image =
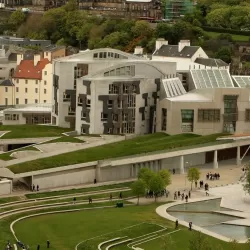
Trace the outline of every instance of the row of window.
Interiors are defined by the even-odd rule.
[[[105,72],[104,75],[105,77],[110,76],[134,76],[135,74],[135,66],[133,65],[131,66],[126,66],[114,69],[110,71]]]
[[[5,91],[6,93],[10,90],[9,89],[8,87],[5,87]],[[19,87],[16,87],[16,91],[18,94],[19,90]],[[28,88],[25,88],[25,93],[28,93]],[[35,93],[38,93],[38,88],[35,88]],[[47,89],[44,89],[44,94],[48,93],[47,92]]]
[[[19,120],[19,114],[5,114],[4,119],[7,120],[13,120],[14,121]]]
[[[42,81],[43,80],[35,80],[35,84],[41,83]],[[18,85],[19,83],[19,79],[16,79],[15,81]],[[47,86],[47,82],[45,79],[43,82],[45,86],[46,84]],[[28,84],[29,80],[26,79],[25,82],[25,84]],[[46,74],[47,74],[47,73],[46,72]],[[33,80],[32,79],[32,81],[33,81]]]
[[[127,95],[126,100],[117,100],[117,108],[131,108],[136,106],[136,96],[134,95]],[[113,108],[113,106],[115,101],[113,100],[108,100],[107,106],[109,107],[107,108]]]
[[[8,98],[5,98],[5,106],[12,105],[12,103],[9,103]],[[20,101],[19,103],[19,98],[16,98],[15,100],[15,104],[18,105],[19,105]],[[28,99],[24,99],[24,104],[28,104]],[[38,103],[38,99],[35,99],[34,102],[35,103],[37,104]],[[43,103],[47,103],[47,100],[44,100]],[[30,101],[29,103],[31,103]]]
[[[94,53],[93,56],[94,59],[103,59],[108,58],[123,59],[128,59],[127,57],[117,53],[109,52],[100,52],[98,53]]]

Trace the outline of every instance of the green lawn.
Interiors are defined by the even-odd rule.
[[[20,197],[16,196],[14,196],[12,197],[0,198],[0,204],[8,203],[9,202],[20,201],[21,200]]]
[[[86,149],[58,155],[46,158],[39,159],[32,161],[14,165],[10,166],[9,169],[15,173],[20,173],[51,168],[94,161],[106,159],[122,157],[139,154],[144,154],[156,151],[160,151],[163,150],[168,151],[172,151],[178,148],[186,149],[186,147],[205,146],[208,144],[227,143],[215,140],[224,134],[215,134],[206,136],[202,136],[191,134],[184,134],[169,136],[163,133],[157,133],[153,134],[142,136],[137,137],[133,139],[123,141]]]
[[[39,151],[38,149],[32,146],[28,146],[30,147],[21,148],[14,150],[10,152],[5,152],[7,153],[0,154],[0,160],[8,161],[11,160],[16,159],[13,157],[11,157],[11,154],[18,151],[24,151],[28,150],[29,152],[29,150],[34,151]]]
[[[8,133],[7,133],[0,138],[1,139],[25,138],[53,137],[62,136],[62,133],[72,131],[72,129],[56,127],[57,126],[37,125],[0,125],[0,131],[12,131]]]
[[[233,41],[244,41],[248,42],[249,40],[249,36],[240,35],[230,34],[232,37]],[[208,31],[205,32],[209,37],[214,38],[218,37],[221,33],[213,32],[206,32]]]
[[[173,223],[160,217],[155,212],[155,208],[160,204],[152,204],[143,206],[126,206],[123,208],[109,208],[89,210],[64,214],[44,215],[23,220],[16,223],[14,227],[17,237],[30,246],[31,249],[35,249],[38,243],[40,244],[42,249],[46,248],[46,241],[49,239],[51,243],[51,250],[72,250],[79,243],[94,237],[100,237],[89,241],[95,246],[108,238],[112,239],[118,236],[128,236],[134,238],[161,228],[156,225],[151,225],[148,223],[158,224],[168,228],[167,233],[173,230]],[[189,250],[189,240],[192,236],[192,232],[189,232],[187,228],[181,227],[180,231],[171,235],[171,237],[177,246],[170,249],[175,250]],[[142,245],[144,250],[163,250],[161,237],[159,239]],[[213,249],[218,249],[214,247],[220,245],[222,250],[229,250],[233,249],[230,243],[223,242],[212,237],[208,237],[209,242],[213,245]],[[141,223],[146,223],[130,230],[123,230],[123,232],[116,231]],[[125,244],[114,248],[116,250],[128,249]],[[239,249],[243,250],[248,249],[241,245]],[[110,233],[110,237],[99,236]],[[3,227],[4,232],[7,227]],[[78,250],[83,250],[83,247]],[[96,247],[90,249],[96,249],[96,248]]]
[[[97,191],[104,191],[109,189],[122,188],[130,187],[132,183],[133,182],[127,182],[123,183],[109,185],[105,185],[94,187],[84,188],[65,190],[56,191],[46,192],[25,194],[26,198],[31,199],[43,198],[48,197],[58,196],[74,194],[78,194]]]

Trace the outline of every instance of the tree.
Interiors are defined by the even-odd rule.
[[[163,191],[165,187],[165,184],[163,178],[159,175],[161,174],[153,174],[153,175],[149,182],[149,189],[153,192],[155,197],[155,202],[157,198],[161,191]]]
[[[191,191],[192,189],[193,182],[198,181],[200,178],[200,174],[201,174],[199,169],[195,168],[189,168],[187,176],[188,181],[191,182]]]
[[[216,54],[215,52],[215,58],[218,58],[222,60],[227,63],[231,63],[232,59],[232,52],[230,48],[226,47],[224,47],[220,48],[217,52]]]
[[[139,200],[140,196],[146,195],[145,194],[146,189],[146,185],[145,182],[141,179],[139,179],[133,183],[131,187],[132,189],[132,193],[138,198],[137,205],[139,205]]]
[[[138,37],[142,36],[149,37],[152,35],[153,31],[148,22],[141,20],[143,21],[137,21],[132,29],[132,33],[134,34],[134,37]]]
[[[193,231],[191,239],[189,241],[189,250],[211,250],[214,248],[212,248],[208,239],[205,235],[200,232],[197,232]]]
[[[24,22],[26,18],[25,14],[20,10],[17,10],[11,14],[9,19],[9,23],[16,29],[23,23],[24,23]]]
[[[165,235],[161,237],[162,245],[162,250],[171,250],[175,249],[175,246],[174,241],[173,241],[171,236],[169,235]]]
[[[141,168],[138,174],[138,179],[140,179],[144,181],[146,185],[146,188],[150,189],[150,181],[154,175],[154,173],[148,168]]]
[[[248,166],[245,171],[246,171],[246,180],[245,178],[246,183],[243,185],[244,191],[248,193],[249,195],[250,193],[250,167]]]
[[[165,169],[163,169],[159,171],[159,175],[160,175],[164,182],[165,186],[167,186],[171,184],[171,172],[170,174],[169,170]]]

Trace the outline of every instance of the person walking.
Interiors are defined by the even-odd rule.
[[[50,242],[51,241],[47,240],[47,248],[50,248]]]
[[[188,195],[186,195],[185,198],[186,202],[188,202]]]
[[[189,229],[191,232],[192,228],[192,222],[189,222]]]
[[[189,191],[188,196],[190,199],[191,197],[191,191]]]
[[[93,198],[89,197],[89,204],[92,204],[92,199]]]
[[[177,200],[177,192],[175,190],[174,196],[174,200]]]
[[[39,191],[39,185],[37,185],[37,191]]]
[[[175,229],[178,229],[178,218],[175,223]]]
[[[110,201],[112,201],[112,194],[110,194]]]
[[[76,198],[74,196],[73,200],[73,204],[77,203],[76,202]]]
[[[40,250],[40,245],[38,244],[37,246],[37,250]]]
[[[32,189],[33,193],[35,190],[35,185],[33,184]]]
[[[197,188],[198,183],[199,182],[195,181],[195,188]]]
[[[119,197],[121,200],[122,198],[122,192],[120,192]]]

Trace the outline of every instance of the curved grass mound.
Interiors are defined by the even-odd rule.
[[[226,141],[216,141],[217,138],[224,134],[216,134],[205,136],[201,136],[193,134],[185,134],[169,136],[163,133],[152,134],[143,136],[139,136],[133,139],[123,141],[85,149],[40,159],[10,166],[9,165],[9,169],[15,173],[20,173],[33,171],[70,165],[113,158],[124,157],[139,154],[144,154],[162,150],[167,151],[173,151],[180,147],[180,149],[198,146],[205,146],[209,145],[226,143]]]
[[[26,138],[30,138],[49,137],[53,137],[62,136],[62,133],[72,131],[72,129],[66,128],[62,128],[54,126],[40,125],[0,125],[0,131],[10,131],[2,136],[0,139],[9,139]]]

